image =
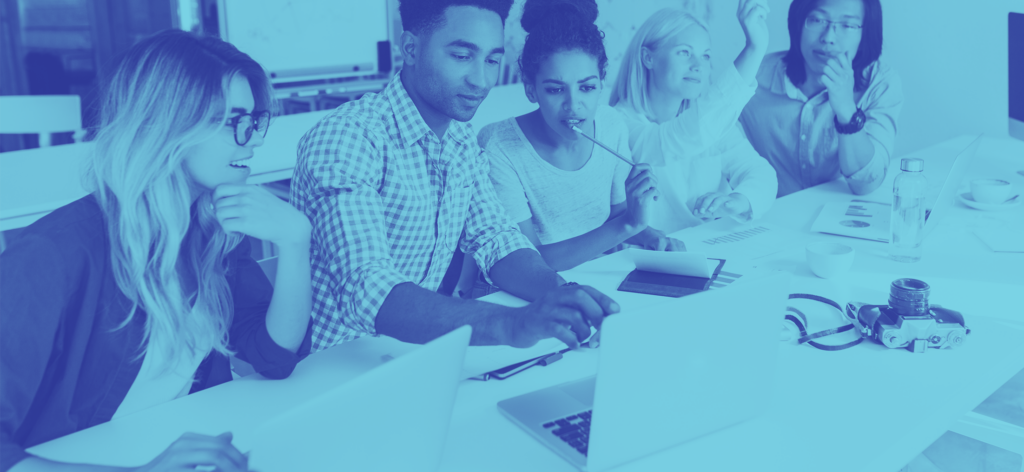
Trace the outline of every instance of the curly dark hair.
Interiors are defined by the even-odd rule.
[[[604,34],[594,23],[598,15],[596,0],[527,0],[521,21],[522,28],[528,33],[519,62],[519,66],[525,81],[532,82],[535,78],[541,62],[557,52],[579,50],[597,59],[601,79],[605,79],[608,61],[603,42]]]
[[[482,9],[492,11],[498,14],[503,24],[507,19],[513,0],[400,0],[399,12],[402,23],[404,29],[418,36],[432,31],[443,24],[445,10],[450,7],[457,6],[472,6]]]
[[[883,37],[882,20],[882,8],[879,0],[862,0],[865,12],[862,37],[857,53],[851,62],[854,70],[855,90],[859,92],[867,89],[868,81],[864,74],[864,70],[878,59],[882,52]],[[795,0],[790,6],[788,16],[788,27],[790,38],[790,49],[783,59],[787,66],[786,73],[794,85],[800,86],[807,80],[804,60],[801,50],[801,44],[805,21],[810,12],[816,8],[819,0]]]

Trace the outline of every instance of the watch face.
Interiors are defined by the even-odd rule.
[[[846,125],[840,125],[838,121],[838,115],[835,119],[836,129],[842,134],[852,134],[861,130],[866,122],[866,117],[863,111],[859,107]]]

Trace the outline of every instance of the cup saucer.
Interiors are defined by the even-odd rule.
[[[1020,205],[1024,200],[1019,194],[1014,196],[1002,203],[991,204],[989,203],[982,203],[974,200],[971,194],[969,192],[965,193],[960,193],[957,198],[964,204],[971,208],[983,211],[996,211],[1014,208]]]

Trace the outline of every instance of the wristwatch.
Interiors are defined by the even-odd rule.
[[[859,107],[846,125],[841,125],[838,121],[838,116],[834,118],[835,127],[840,134],[854,134],[860,131],[864,126],[866,121],[866,117],[863,111]]]

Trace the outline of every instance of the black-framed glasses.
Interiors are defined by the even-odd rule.
[[[268,129],[271,115],[269,111],[254,112],[252,113],[242,114],[235,116],[228,120],[225,126],[230,126],[234,128],[234,138],[237,145],[244,146],[249,142],[254,132],[257,131],[261,133],[261,137],[265,137]]]
[[[838,36],[846,36],[856,34],[860,32],[862,28],[861,24],[855,22],[845,21],[832,21],[819,17],[810,14],[805,20],[804,25],[806,30],[815,34],[819,34],[827,29],[833,29]]]

